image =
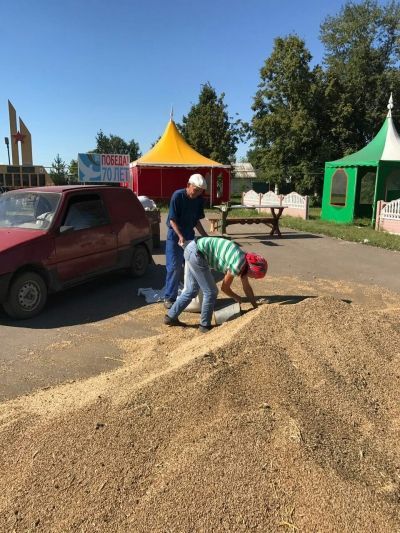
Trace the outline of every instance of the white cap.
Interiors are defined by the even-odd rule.
[[[207,188],[207,183],[203,176],[200,174],[194,174],[192,175],[191,175],[188,181],[188,183],[192,184],[197,187],[206,190]]]

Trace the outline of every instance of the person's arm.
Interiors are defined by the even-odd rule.
[[[207,237],[208,235],[203,226],[200,220],[199,220],[195,226],[200,235],[204,237]]]
[[[198,221],[195,227],[201,236],[205,237],[209,236],[208,235],[203,226],[201,222],[201,220],[205,218],[204,207],[204,198],[200,196],[199,201]]]
[[[178,244],[181,245],[183,244],[185,240],[181,232],[179,227],[178,222],[180,218],[180,214],[181,210],[179,200],[179,191],[175,191],[172,196],[169,208],[169,223],[171,227],[178,237]]]
[[[254,294],[247,275],[241,276],[241,280],[244,292],[245,292],[246,296],[254,308],[258,307]]]
[[[237,302],[241,304],[242,300],[241,296],[234,292],[231,287],[234,278],[233,274],[229,271],[225,274],[221,287],[221,290],[228,296],[234,299]]]
[[[181,232],[180,231],[178,226],[174,219],[170,219],[170,225],[178,237],[178,244],[181,245],[185,242],[185,240]]]

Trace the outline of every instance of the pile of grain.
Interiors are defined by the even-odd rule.
[[[131,363],[110,374],[40,392],[0,405],[0,531],[7,531],[186,531],[369,531],[390,532],[400,530],[399,502],[400,462],[400,408],[398,397],[400,378],[400,323],[396,313],[378,313],[329,297],[307,299],[295,305],[265,305],[203,336],[193,328],[170,328],[156,336],[124,345]]]

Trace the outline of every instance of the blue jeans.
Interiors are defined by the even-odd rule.
[[[200,321],[200,325],[205,326],[210,326],[213,312],[218,293],[216,284],[206,260],[197,249],[196,242],[192,241],[187,246],[184,251],[184,257],[188,264],[188,272],[185,280],[186,287],[174,304],[168,312],[169,318],[177,318],[181,313],[197,295],[200,288],[203,293],[203,298]]]
[[[175,301],[178,294],[179,283],[181,279],[183,271],[184,256],[184,252],[182,247],[178,245],[178,240],[167,239],[165,251],[166,255],[166,276],[165,299]]]

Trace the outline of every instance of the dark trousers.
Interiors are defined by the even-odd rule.
[[[167,239],[165,251],[166,255],[166,275],[165,298],[172,301],[176,300],[178,293],[179,284],[182,278],[184,261],[184,256],[183,258],[184,251],[182,247],[178,245],[177,241],[169,239]]]

